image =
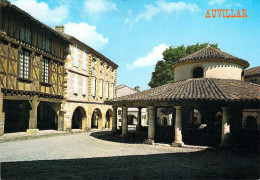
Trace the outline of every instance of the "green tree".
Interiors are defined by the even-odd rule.
[[[171,46],[164,51],[163,54],[163,60],[158,61],[155,67],[155,71],[153,72],[152,73],[152,77],[148,85],[152,88],[163,85],[168,83],[172,83],[174,80],[174,72],[172,68],[172,64],[180,59],[193,53],[207,46],[209,44],[207,43],[200,44],[198,43],[194,45],[190,45],[186,47],[184,45],[174,48]],[[218,48],[218,44],[210,44],[211,47],[219,49]]]

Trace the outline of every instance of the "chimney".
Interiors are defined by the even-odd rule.
[[[137,86],[133,89],[140,91],[140,87],[138,86]]]
[[[58,26],[55,26],[55,29],[63,33],[64,33],[64,26],[62,25]]]

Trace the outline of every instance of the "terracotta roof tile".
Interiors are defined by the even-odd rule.
[[[245,70],[245,76],[248,76],[260,74],[260,66],[256,67],[255,67]]]
[[[116,102],[122,102],[149,101],[160,100],[164,101],[185,100],[221,100],[225,101],[242,100],[254,100],[260,101],[260,85],[255,84],[247,82],[236,80],[219,79],[207,78],[201,78],[199,79],[190,79],[186,80],[168,84],[154,88],[129,95],[116,98],[110,101],[106,101],[107,103]]]
[[[212,60],[216,61],[220,60],[224,62],[225,61],[235,60],[234,61],[234,63],[238,63],[244,66],[245,68],[249,66],[249,64],[247,61],[229,54],[218,49],[216,49],[208,45],[208,46],[200,50],[177,61],[172,64],[175,66],[176,66],[185,62],[190,61],[206,60]]]

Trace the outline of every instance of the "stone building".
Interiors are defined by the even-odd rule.
[[[63,110],[62,105],[64,82],[64,66],[68,51],[69,41],[58,33],[19,8],[13,5],[8,0],[1,0],[0,3],[0,135],[10,132],[27,131],[26,133],[37,134],[39,130],[50,129],[63,130]]]
[[[249,66],[249,62],[214,48],[208,46],[190,55],[179,60],[172,65],[174,72],[174,78],[175,82],[126,96],[118,97],[105,103],[110,104],[115,108],[122,107],[123,118],[122,133],[123,137],[127,135],[127,108],[131,107],[148,108],[149,113],[148,116],[149,122],[147,139],[146,143],[153,143],[157,141],[156,136],[156,126],[157,108],[173,108],[172,146],[181,146],[185,143],[192,143],[205,140],[212,141],[216,144],[223,146],[235,145],[242,142],[248,142],[245,137],[259,141],[259,131],[258,129],[255,137],[245,135],[243,129],[242,122],[244,109],[260,109],[260,85],[242,81],[244,69]],[[207,129],[198,135],[200,136],[195,136],[194,132],[201,129]],[[117,119],[113,118],[113,132],[116,126]],[[255,120],[250,120],[250,124],[257,125]],[[162,135],[166,135],[170,132],[162,131]],[[194,111],[197,114],[195,119]]]
[[[139,92],[140,92],[140,88],[141,87],[137,86],[134,88],[129,87],[123,84],[122,84],[117,87],[117,97],[125,96],[128,95],[133,94]],[[138,108],[128,108],[128,115],[127,117],[128,121],[128,125],[137,125]],[[141,112],[141,122],[139,127],[136,128],[141,128],[141,126],[147,126],[147,108],[143,108]],[[118,108],[117,111],[118,128],[120,125],[121,127],[122,117],[122,108]]]
[[[245,70],[244,75],[245,82],[246,81],[253,83],[260,84],[260,66],[256,67],[255,67]]]
[[[104,104],[104,100],[113,99],[116,95],[117,69],[118,66],[113,62],[103,55],[74,37],[64,33],[64,26],[56,26],[56,30],[60,32],[65,37],[70,41],[69,50],[69,54],[66,59],[65,66],[64,95],[63,107],[65,112],[64,117],[64,129],[68,131],[72,129],[80,129],[85,130],[93,128],[102,129],[107,128],[111,128],[111,126],[113,111],[112,106]]]

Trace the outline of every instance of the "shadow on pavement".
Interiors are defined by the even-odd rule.
[[[190,153],[174,153],[162,154],[142,155],[124,156],[108,157],[92,158],[78,159],[56,160],[48,160],[21,162],[7,162],[1,163],[1,178],[4,179],[164,179],[187,178],[259,178],[259,158],[251,155],[243,154],[236,152],[207,149],[202,151]]]

